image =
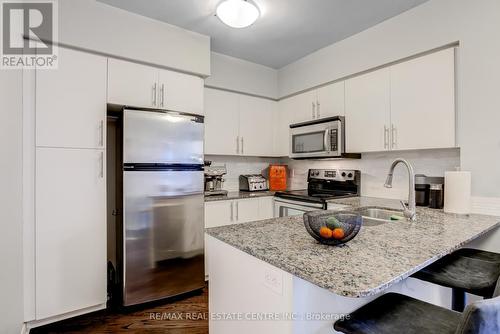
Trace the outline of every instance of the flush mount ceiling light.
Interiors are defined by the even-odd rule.
[[[244,28],[249,26],[255,22],[259,18],[260,14],[258,7],[254,4],[248,1],[244,0],[225,0],[218,5],[216,10],[216,14],[219,19],[224,23],[229,26],[235,28]]]

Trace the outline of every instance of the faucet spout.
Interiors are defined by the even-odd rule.
[[[401,158],[396,158],[392,163],[389,170],[386,181],[384,185],[387,188],[392,188],[393,175],[395,167],[400,163],[404,164],[407,167],[409,179],[409,187],[408,204],[405,204],[403,200],[401,202],[403,209],[404,216],[408,219],[414,221],[416,218],[416,211],[415,188],[415,176],[413,167],[410,162],[405,159]]]

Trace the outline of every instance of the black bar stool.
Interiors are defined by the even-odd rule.
[[[334,330],[348,334],[392,334],[397,333],[414,334],[431,333],[450,334],[454,333],[484,334],[500,333],[500,285],[500,279],[493,299],[482,300],[468,305],[463,313],[458,312],[437,306],[406,296],[394,293],[389,293],[382,296],[353,312],[346,319],[335,321]]]
[[[466,292],[486,298],[492,298],[497,280],[500,275],[500,254],[491,252],[465,248],[460,249],[449,255],[444,257],[416,273],[412,277],[425,281],[452,288],[452,309],[459,312],[463,312],[465,305],[465,294]]]

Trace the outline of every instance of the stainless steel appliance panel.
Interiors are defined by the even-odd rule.
[[[203,153],[204,147],[204,126],[202,117],[170,112],[149,111],[124,109],[124,142],[123,163],[154,163],[197,164],[203,165],[204,159]]]
[[[168,171],[124,171],[124,233],[123,304],[127,306],[172,296],[204,287],[204,215],[203,170],[170,170]]]
[[[274,198],[275,205],[274,212],[276,217],[286,217],[293,216],[302,215],[307,212],[319,210],[324,210],[323,204],[309,203],[299,201],[291,200],[280,198]]]

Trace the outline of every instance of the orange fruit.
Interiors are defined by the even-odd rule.
[[[324,226],[320,228],[320,233],[321,237],[325,238],[326,239],[332,238],[332,233],[333,233],[331,229],[325,226]]]
[[[343,229],[341,228],[338,228],[334,229],[332,234],[333,238],[337,239],[338,240],[344,238],[345,234]]]

